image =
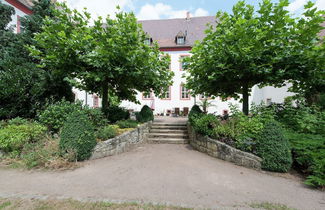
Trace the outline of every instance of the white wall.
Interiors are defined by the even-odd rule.
[[[8,27],[13,26],[14,32],[17,33],[17,27],[16,29],[17,23],[17,16],[23,17],[23,16],[27,15],[27,14],[20,10],[14,7],[15,11],[15,15],[12,15],[12,20],[9,25]],[[4,0],[0,0],[1,3],[12,6],[13,8],[13,6]]]

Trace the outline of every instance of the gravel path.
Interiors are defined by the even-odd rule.
[[[33,197],[70,198],[88,200],[131,201],[138,201],[187,206],[192,207],[237,209],[246,209],[249,203],[269,202],[285,204],[289,207],[308,210],[315,209],[325,209],[325,192],[309,189],[297,180],[276,176],[240,167],[224,161],[213,158],[191,149],[189,145],[152,145],[146,144],[132,151],[119,155],[86,162],[85,166],[72,171],[56,172],[19,171],[21,170],[0,168],[0,197]]]

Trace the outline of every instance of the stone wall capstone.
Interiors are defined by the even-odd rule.
[[[149,133],[149,129],[151,126],[152,122],[150,121],[138,127],[133,130],[126,132],[120,135],[102,142],[97,143],[96,147],[94,149],[91,158],[90,156],[90,160],[101,158],[108,156],[119,154],[130,150],[131,149],[136,145],[147,141],[147,134]]]
[[[211,138],[207,136],[203,136],[195,132],[195,131],[189,123],[187,124],[190,141],[191,146],[197,150],[201,152],[205,153],[213,157],[221,159],[230,162],[234,163],[237,165],[255,169],[260,171],[262,159],[250,153],[244,152],[217,140]]]

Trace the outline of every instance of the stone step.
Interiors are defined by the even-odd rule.
[[[188,139],[188,134],[184,133],[149,133],[149,138],[157,138],[159,139],[164,138],[173,139],[175,138]]]
[[[187,126],[186,122],[185,124],[183,123],[155,123],[155,122],[151,125],[156,126]]]
[[[152,129],[151,128],[150,133],[182,133],[186,134],[189,132],[186,130],[182,130],[180,129],[176,130],[178,129],[173,130],[167,129]]]
[[[151,129],[161,129],[176,130],[187,130],[187,127],[185,126],[158,126],[152,125]]]
[[[149,138],[148,141],[148,143],[155,144],[188,144],[188,139],[184,139],[180,138],[179,139],[175,138],[171,139],[163,138],[164,139],[156,138]]]

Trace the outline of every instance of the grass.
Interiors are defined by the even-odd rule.
[[[73,210],[86,210],[90,209],[95,210],[104,210],[109,209],[120,210],[124,209],[131,210],[147,210],[151,209],[156,210],[185,210],[190,208],[185,208],[173,206],[161,205],[150,204],[128,203],[121,203],[99,202],[85,202],[73,200],[48,200],[26,199],[0,199],[0,210],[8,209],[29,210],[50,210],[54,209]]]
[[[260,203],[253,203],[249,205],[251,208],[255,208],[269,210],[297,210],[294,208],[290,208],[285,205],[281,204],[267,202],[264,202]]]

